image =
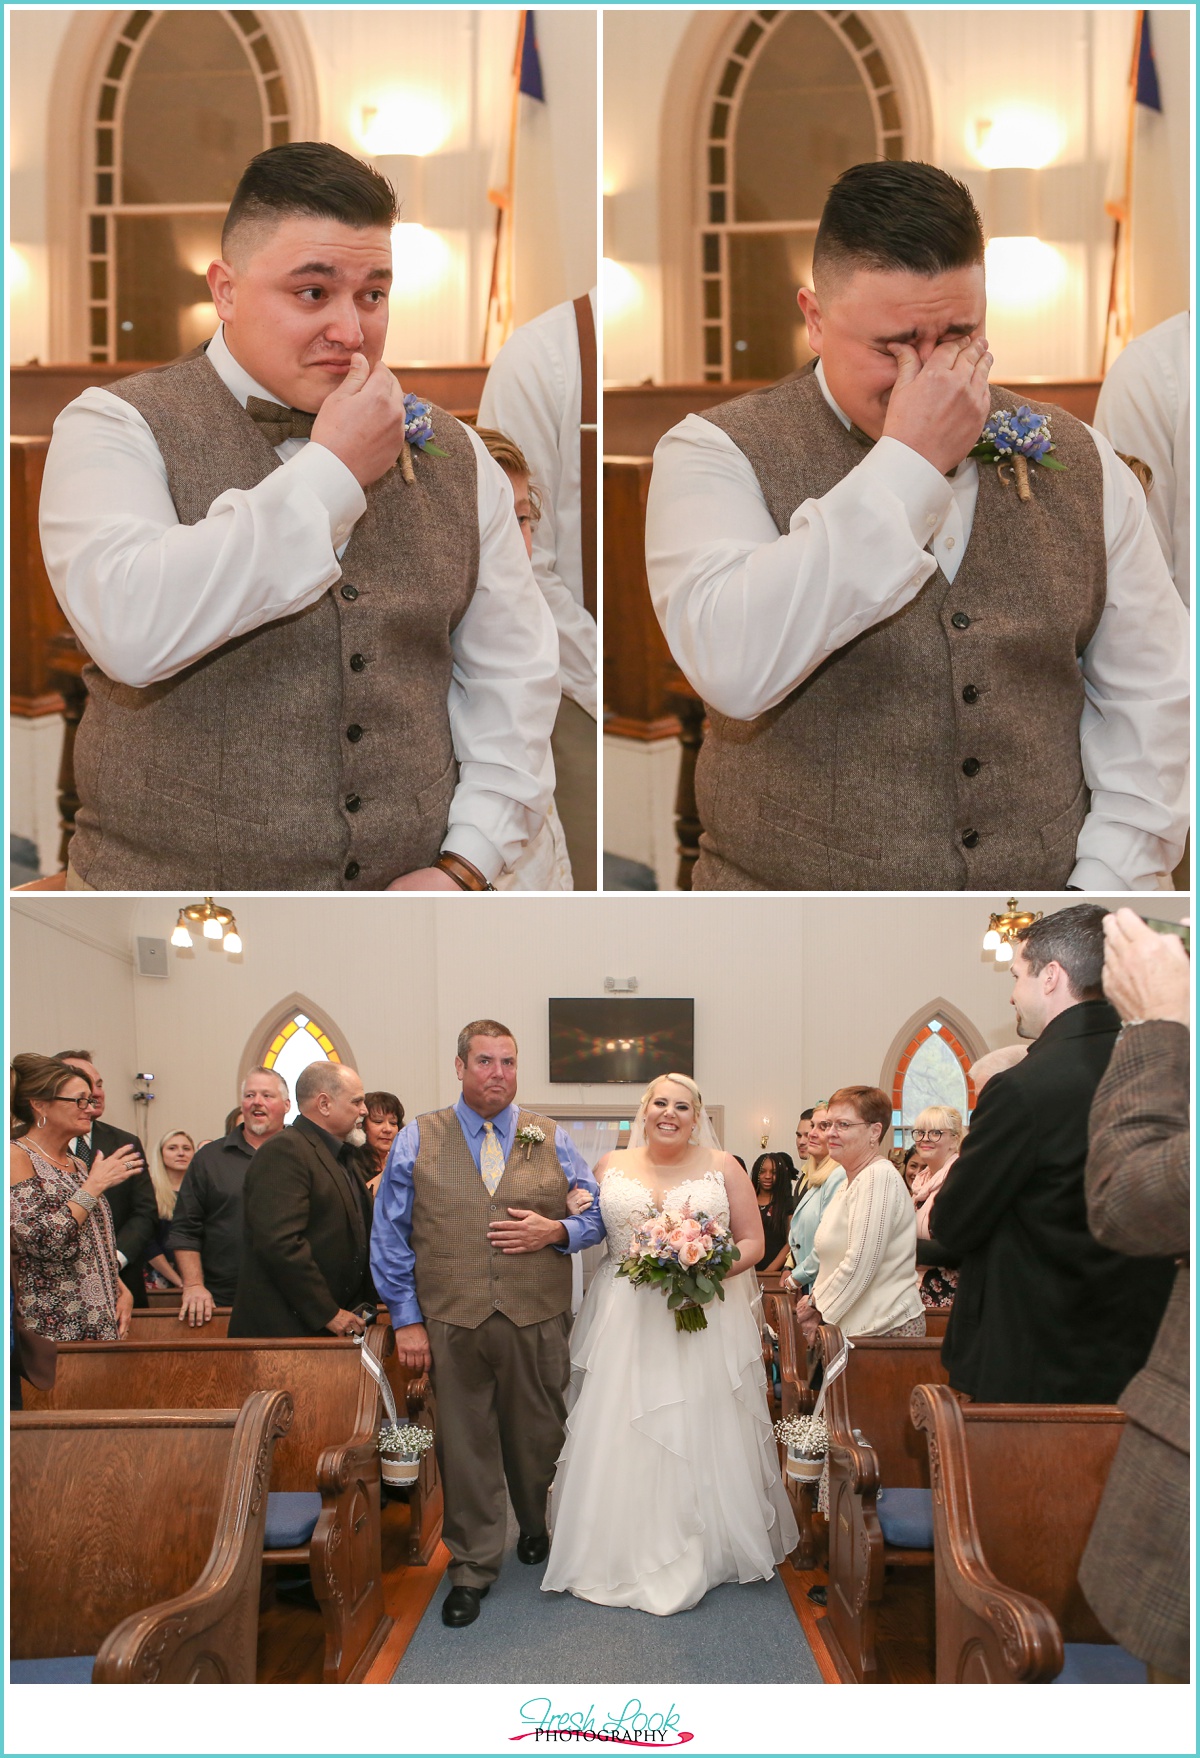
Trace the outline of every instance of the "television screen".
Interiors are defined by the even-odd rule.
[[[694,1055],[694,1001],[690,998],[621,997],[608,999],[580,998],[549,998],[550,1081],[560,1083],[644,1083],[663,1073],[678,1072],[692,1076]]]

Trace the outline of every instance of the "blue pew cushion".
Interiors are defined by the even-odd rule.
[[[91,1683],[95,1657],[90,1655],[18,1660],[10,1661],[10,1682],[38,1684],[61,1683]]]
[[[877,1496],[876,1510],[884,1540],[891,1547],[908,1549],[932,1549],[934,1541],[931,1490],[922,1488],[880,1489]]]
[[[1116,1644],[1094,1644],[1064,1643],[1064,1666],[1062,1671],[1051,1683],[1060,1684],[1148,1684],[1146,1663],[1138,1659],[1123,1647]]]
[[[264,1548],[268,1550],[297,1548],[308,1543],[321,1511],[322,1500],[318,1492],[270,1492],[268,1496],[264,1535]]]

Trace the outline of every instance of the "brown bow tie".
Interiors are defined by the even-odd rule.
[[[290,438],[310,438],[315,418],[314,414],[292,408],[270,401],[252,396],[247,399],[246,412],[261,430],[274,448]]]

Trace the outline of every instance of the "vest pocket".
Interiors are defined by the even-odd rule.
[[[1069,807],[1039,829],[1039,836],[1047,861],[1047,877],[1043,882],[1051,884],[1065,883],[1075,863],[1078,837],[1090,805],[1089,789],[1084,781]]]
[[[449,763],[437,780],[417,793],[415,802],[418,813],[424,818],[440,817],[443,823],[447,822],[449,805],[458,781],[458,766],[456,757],[452,756]]]

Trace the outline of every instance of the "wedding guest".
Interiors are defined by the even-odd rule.
[[[815,1250],[819,1267],[811,1295],[797,1297],[796,1310],[802,1331],[811,1347],[821,1322],[838,1325],[845,1336],[924,1336],[926,1325],[915,1269],[916,1219],[912,1201],[900,1176],[880,1148],[892,1125],[892,1100],[878,1088],[854,1086],[837,1090],[828,1101],[828,1151],[845,1170],[845,1181],[828,1205],[816,1233]]]
[[[183,1284],[167,1242],[179,1190],[196,1150],[191,1137],[185,1131],[174,1131],[160,1138],[150,1173],[154,1187],[158,1212],[156,1239],[157,1250],[147,1257],[147,1285],[182,1288]]]
[[[790,1155],[783,1153],[759,1155],[754,1163],[751,1173],[751,1182],[755,1191],[764,1234],[764,1253],[755,1266],[760,1274],[773,1274],[783,1268],[789,1251],[788,1230],[795,1203],[792,1191],[794,1168]]]
[[[119,1277],[115,1231],[104,1195],[141,1169],[141,1157],[133,1146],[121,1143],[108,1155],[97,1150],[88,1167],[71,1150],[71,1144],[91,1115],[92,1084],[79,1070],[57,1059],[24,1052],[13,1059],[10,1080],[10,1111],[13,1122],[10,1152],[10,1235],[17,1316],[28,1331],[56,1341],[110,1340],[126,1336],[133,1309],[132,1293]]]
[[[816,235],[811,286],[798,292],[816,365],[769,388],[689,415],[657,444],[646,515],[647,579],[672,656],[709,709],[695,780],[701,834],[695,889],[1159,889],[1179,861],[1187,826],[1190,681],[1188,622],[1155,540],[1142,488],[1105,439],[1059,408],[1049,414],[1056,471],[1029,466],[1036,530],[1013,473],[972,455],[987,422],[1030,401],[989,383],[983,227],[968,189],[932,164],[887,160],[850,166],[831,188]],[[995,640],[998,603],[1004,602],[1005,639]]]
[[[572,871],[564,828],[552,796],[544,824],[518,857],[496,880],[496,890],[538,890],[565,891],[573,889]],[[519,448],[509,437],[491,428],[477,427],[475,432],[510,483],[517,520],[530,561],[534,557],[534,534],[542,516],[542,499],[538,489],[532,484],[529,465]],[[553,760],[547,752],[544,780],[551,789],[554,784]]]
[[[1091,1105],[1116,1043],[1121,1020],[1102,992],[1104,909],[1083,902],[1044,916],[1017,934],[1011,972],[1018,1033],[1031,1043],[1026,1059],[989,1082],[973,1113],[970,1131],[934,1202],[929,1224],[934,1238],[960,1259],[959,1284],[941,1351],[952,1388],[982,1402],[1112,1404],[1147,1361],[1169,1297],[1175,1265],[1166,1257],[1128,1255],[1099,1244],[1088,1230],[1084,1177]]]
[[[812,1111],[805,1141],[807,1156],[803,1165],[800,1192],[790,1226],[789,1239],[793,1260],[791,1279],[794,1286],[807,1295],[816,1279],[819,1267],[815,1247],[816,1233],[826,1209],[846,1181],[846,1170],[828,1151],[829,1112],[826,1104],[820,1104]]]
[[[360,1170],[372,1197],[376,1195],[392,1144],[404,1123],[405,1113],[403,1105],[395,1094],[378,1089],[365,1095],[367,1114],[363,1125],[366,1141],[358,1156]]]
[[[1122,1032],[1091,1107],[1086,1182],[1089,1227],[1100,1243],[1136,1257],[1151,1253],[1173,1256],[1176,1264],[1170,1300],[1146,1365],[1123,1390],[1118,1401],[1128,1417],[1079,1573],[1083,1593],[1109,1634],[1148,1664],[1151,1683],[1186,1682],[1191,1662],[1189,1541],[1190,1443],[1190,1067],[1190,968],[1180,940],[1152,930],[1124,908],[1105,918],[1104,990],[1122,1018]]]
[[[946,1106],[929,1106],[919,1113],[912,1128],[913,1144],[910,1152],[916,1156],[917,1166],[910,1188],[917,1219],[917,1261],[921,1299],[925,1308],[942,1308],[952,1305],[957,1283],[956,1261],[948,1262],[949,1255],[930,1234],[930,1215],[934,1199],[958,1155],[963,1135],[963,1121],[958,1109]]]
[[[593,385],[595,381],[595,289],[586,298],[557,305],[517,328],[500,349],[489,370],[480,403],[479,422],[510,435],[528,460],[542,495],[541,515],[533,532],[533,573],[554,617],[558,635],[562,697],[553,734],[553,761],[557,773],[556,800],[578,889],[590,890],[596,887],[596,812],[597,632],[595,619],[596,499],[594,483],[584,483],[581,451],[584,392],[584,350],[588,349]]]
[[[39,508],[46,572],[87,655],[88,699],[74,749],[80,801],[68,858],[68,888],[154,890],[198,883],[242,890],[485,890],[539,828],[548,802],[544,762],[560,694],[554,624],[518,538],[506,482],[470,429],[439,408],[417,416],[385,361],[396,203],[391,185],[371,167],[330,144],[308,140],[276,145],[256,155],[241,176],[207,280],[219,325],[205,347],[161,368],[86,390],[55,421]],[[271,810],[244,810],[270,773]]]
[[[999,1074],[1015,1066],[1025,1058],[1029,1047],[1025,1042],[1005,1047],[988,1052],[971,1065],[969,1072],[974,1088],[977,1102],[985,1084]]]
[[[1175,315],[1133,339],[1120,353],[1104,377],[1095,409],[1095,426],[1119,452],[1133,455],[1149,466],[1154,478],[1147,497],[1149,518],[1183,604],[1190,604],[1191,380],[1190,312]]]
[[[244,1232],[243,1197],[246,1174],[257,1149],[282,1131],[291,1102],[287,1084],[275,1070],[258,1067],[249,1071],[242,1085],[242,1102],[231,1115],[236,1118],[221,1140],[202,1144],[192,1160],[179,1191],[168,1240],[184,1284],[179,1319],[194,1326],[209,1322],[215,1306],[231,1306],[236,1292]]]
[[[913,1182],[920,1165],[920,1157],[915,1146],[911,1146],[904,1155],[899,1169],[906,1185],[911,1194]]]
[[[141,1163],[129,1178],[112,1186],[104,1195],[114,1223],[120,1277],[131,1290],[135,1307],[147,1307],[144,1270],[146,1254],[155,1238],[157,1207],[144,1146],[137,1135],[103,1121],[107,1098],[103,1077],[90,1051],[77,1049],[57,1053],[57,1059],[82,1073],[92,1087],[92,1103],[73,1142],[73,1152],[88,1168],[97,1152],[110,1156],[119,1146],[133,1146]]]

